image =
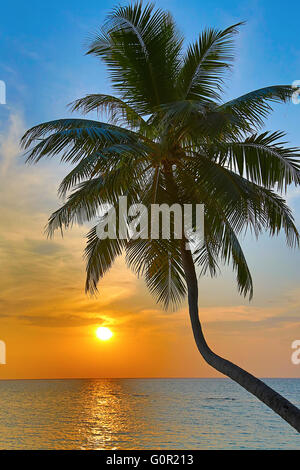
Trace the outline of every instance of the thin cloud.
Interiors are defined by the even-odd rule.
[[[50,328],[59,328],[82,327],[84,326],[102,324],[105,320],[105,318],[99,317],[87,317],[72,315],[43,316],[31,315],[19,315],[15,318],[18,320],[35,326]]]

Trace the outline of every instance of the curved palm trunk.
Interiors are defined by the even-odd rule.
[[[232,379],[264,403],[279,415],[300,433],[300,410],[290,402],[263,382],[233,363],[217,355],[209,348],[202,331],[198,313],[198,284],[193,259],[190,251],[185,249],[184,243],[182,249],[182,257],[185,275],[188,291],[188,296],[189,312],[194,336],[199,352],[207,363],[218,371]]]

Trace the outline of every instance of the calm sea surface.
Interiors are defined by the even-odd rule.
[[[79,380],[46,380],[0,381],[0,449],[11,449],[272,449],[300,449],[300,435],[270,410],[231,381],[224,379],[81,379]],[[266,382],[300,407],[300,379],[271,379]]]

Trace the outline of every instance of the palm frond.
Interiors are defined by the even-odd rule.
[[[44,123],[29,129],[22,138],[21,143],[22,148],[28,150],[27,155],[27,162],[36,163],[42,158],[47,156],[50,157],[59,154],[61,155],[61,161],[75,163],[83,157],[93,153],[113,144],[124,143],[138,143],[143,137],[133,132],[117,126],[96,121],[80,119],[61,119]],[[33,148],[29,148],[35,141],[39,141]]]
[[[171,304],[174,308],[180,304],[186,294],[186,288],[184,279],[184,275],[179,244],[172,243],[168,240],[131,240],[126,249],[126,259],[129,266],[136,273],[145,277],[147,287],[157,300],[157,302],[162,303],[166,310]]]
[[[75,223],[80,225],[98,216],[100,208],[109,202],[105,189],[102,176],[94,179],[80,183],[68,198],[67,202],[64,204],[50,216],[46,230],[48,235],[52,236],[55,230],[60,229],[61,231],[70,227]]]
[[[90,94],[73,102],[70,106],[72,111],[80,111],[85,114],[95,110],[100,114],[107,116],[110,123],[117,125],[121,125],[128,126],[133,129],[140,129],[146,128],[147,124],[145,121],[134,108],[119,98],[110,95],[100,94]]]
[[[250,271],[244,254],[237,236],[232,228],[225,215],[220,209],[218,205],[211,204],[210,209],[219,210],[214,214],[211,212],[212,217],[206,216],[205,233],[205,242],[201,248],[196,252],[194,257],[196,265],[200,265],[201,269],[201,275],[204,275],[209,270],[211,277],[215,276],[219,270],[219,262],[226,264],[232,264],[233,269],[236,273],[237,282],[239,293],[245,296],[249,295],[249,301],[253,296],[253,283]]]
[[[262,127],[265,119],[273,109],[270,103],[285,103],[289,101],[295,91],[294,87],[290,85],[275,85],[258,89],[227,102],[219,106],[217,110],[221,112],[224,112],[232,116],[236,122],[243,126],[247,123],[256,128],[257,126]]]
[[[62,181],[59,187],[58,194],[62,197],[64,197],[68,191],[81,182],[99,175],[106,175],[106,179],[111,178],[118,173],[123,172],[124,179],[130,168],[130,177],[135,171],[132,167],[140,168],[140,172],[145,161],[147,161],[147,152],[145,152],[145,145],[139,144],[119,144],[111,145],[102,149],[101,152],[96,152],[82,158],[79,162],[66,176]]]
[[[142,2],[137,2],[124,7],[116,7],[108,16],[105,24],[93,41],[87,53],[95,55],[105,62],[108,67],[113,86],[117,90],[121,97],[136,109],[141,115],[151,113],[154,107],[174,97],[174,83],[179,69],[182,40],[176,29],[175,24],[170,14],[159,9],[155,10],[153,4],[147,4],[144,8]]]
[[[280,191],[286,190],[287,186],[293,183],[297,185],[300,183],[300,149],[285,147],[286,142],[277,142],[285,135],[280,132],[269,133],[265,132],[261,134],[254,134],[247,138],[242,142],[236,141],[234,142],[220,143],[219,147],[224,163],[236,171],[241,175],[258,184],[269,188],[276,187]]]
[[[178,80],[178,88],[183,99],[195,99],[204,102],[220,99],[219,91],[220,92],[224,74],[230,67],[234,58],[233,52],[234,40],[234,35],[237,33],[239,26],[244,23],[237,23],[223,30],[219,30],[211,28],[205,29],[200,35],[198,41],[189,46],[185,56],[184,61]]]
[[[86,282],[85,291],[93,294],[97,292],[97,286],[99,281],[111,267],[116,257],[120,255],[125,247],[127,242],[125,240],[117,238],[115,239],[110,238],[102,239],[98,238],[97,233],[97,228],[95,225],[89,232],[87,236],[88,239],[85,251],[86,265]]]

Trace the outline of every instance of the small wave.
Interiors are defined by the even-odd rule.
[[[224,397],[207,397],[207,400],[218,400],[222,401],[227,400],[232,401],[236,400],[236,398]]]

